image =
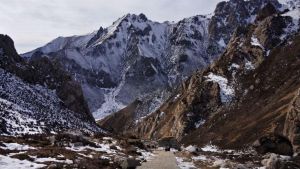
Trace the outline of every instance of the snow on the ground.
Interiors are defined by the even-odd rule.
[[[23,145],[16,143],[2,143],[7,147],[0,147],[1,149],[10,150],[17,150],[21,151],[28,150],[37,149],[35,148],[27,145]]]
[[[190,152],[196,152],[197,151],[197,147],[195,146],[190,145],[184,149],[187,151]]]
[[[76,146],[66,147],[66,149],[73,151],[80,152],[85,151],[89,149],[94,151],[103,152],[110,154],[115,154],[116,152],[116,150],[110,148],[110,145],[106,144],[99,144],[100,147],[99,148],[88,146]]]
[[[193,162],[189,162],[180,157],[176,157],[177,164],[180,169],[194,169],[195,168],[196,169],[197,167],[196,168]]]
[[[191,158],[196,161],[202,160],[200,161],[206,161],[207,159],[207,157],[203,155],[198,155],[200,156],[195,156]]]
[[[42,133],[42,129],[40,126],[34,127],[30,127],[32,123],[33,124],[37,125],[37,121],[24,114],[19,113],[21,112],[25,112],[29,114],[33,113],[32,112],[22,108],[16,104],[13,103],[7,100],[0,98],[0,105],[5,105],[9,107],[9,110],[7,107],[3,107],[3,110],[0,110],[0,112],[3,111],[3,112],[6,111],[10,113],[10,114],[6,116],[2,116],[3,120],[5,120],[7,125],[8,124],[12,127],[8,128],[9,132],[13,134],[13,135],[24,134],[37,134]]]
[[[72,145],[69,147],[65,147],[66,149],[77,152],[79,154],[86,157],[92,158],[93,153],[89,154],[84,154],[79,152],[90,152],[87,150],[91,150],[95,152],[100,152],[105,154],[108,156],[103,156],[100,158],[106,158],[111,159],[111,157],[118,155],[123,155],[125,154],[121,152],[122,148],[121,147],[117,145],[117,141],[109,137],[105,137],[103,138],[104,142],[102,143],[93,142],[95,143],[97,147],[85,146],[78,146]],[[150,155],[145,153],[147,152],[141,152],[142,154],[142,156],[148,156]],[[113,146],[116,148],[111,148]],[[107,142],[109,141],[110,143]]]
[[[199,128],[201,126],[205,123],[205,120],[200,120],[194,124],[195,126],[195,128]]]
[[[255,66],[251,63],[253,62],[249,62],[251,61],[245,59],[245,69],[248,70],[254,70],[255,68]]]
[[[270,168],[275,164],[273,163],[279,160],[282,161],[287,161],[291,159],[291,157],[289,156],[285,156],[272,153],[268,154],[267,153],[264,157],[266,158],[260,162],[265,166],[263,167]]]
[[[89,122],[81,116],[68,109],[61,105],[61,101],[56,94],[55,90],[51,90],[39,85],[28,84],[18,77],[9,73],[2,69],[0,69],[0,95],[6,96],[4,98],[0,98],[0,119],[5,125],[6,132],[1,132],[0,135],[12,135],[16,136],[26,134],[39,134],[49,130],[54,131],[60,130],[61,128],[68,129],[79,129],[89,133],[93,131],[100,131],[100,128],[96,124]]]
[[[50,162],[56,162],[60,163],[73,164],[73,161],[68,159],[64,160],[58,160],[55,158],[50,157],[44,158],[38,158],[35,156],[30,156],[35,159],[34,161],[39,163]]]
[[[218,148],[216,146],[212,145],[207,145],[204,147],[200,149],[203,151],[215,152],[219,152]]]
[[[21,160],[9,157],[10,156],[6,156],[0,155],[0,168],[3,169],[36,169],[44,167],[46,167],[47,166],[43,164],[39,164],[32,162],[31,162],[27,160]]]
[[[220,169],[224,169],[228,167],[226,167],[226,161],[228,160],[220,159],[215,159],[215,161],[213,163],[213,167],[220,167]]]
[[[288,16],[292,18],[292,23],[285,28],[285,33],[281,36],[281,40],[284,40],[287,36],[296,32],[298,31],[296,30],[299,30],[300,11],[300,5],[298,1],[298,4],[295,4],[289,7],[290,9],[291,10],[281,15],[284,16]]]
[[[241,68],[240,67],[238,64],[234,63],[233,63],[229,66],[228,70],[237,69]]]
[[[146,151],[141,149],[137,149],[137,152],[141,153],[142,155],[137,158],[142,159],[144,159],[148,161],[152,160],[155,155],[153,153],[149,152]]]
[[[205,81],[210,81],[218,83],[218,84],[220,88],[220,95],[222,103],[227,103],[231,101],[234,96],[234,90],[230,85],[229,87],[228,80],[226,78],[218,75],[216,75],[210,72],[211,73],[207,74],[209,75],[204,77],[208,79]]]
[[[253,154],[253,150],[251,149],[241,151],[229,150],[230,149],[224,150],[219,149],[215,146],[210,144],[200,148],[203,151],[198,151],[195,153],[193,153],[197,148],[196,146],[189,146],[183,150],[190,152],[191,156],[183,157],[177,159],[179,165],[180,163],[185,166],[179,167],[186,169],[189,165],[198,164],[199,162],[206,165],[209,168],[218,168],[222,169],[237,168],[253,168],[262,169],[264,168],[253,167],[257,165],[255,163],[249,162],[245,163],[241,163],[230,158],[228,158],[227,154],[233,155],[237,157],[244,156],[242,155],[248,156]],[[276,158],[285,159],[287,160],[291,157],[279,156],[279,154]],[[267,164],[270,160],[270,155],[266,156],[266,160],[263,162]]]
[[[251,39],[251,45],[253,46],[257,46],[261,48],[261,49],[265,49],[264,48],[260,43],[258,39],[256,37],[252,36]]]
[[[226,44],[223,38],[221,38],[218,42],[219,46],[224,47],[226,47]]]

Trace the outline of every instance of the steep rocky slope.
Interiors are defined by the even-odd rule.
[[[7,35],[0,35],[0,78],[0,96],[1,134],[12,135],[46,133],[53,131],[76,129],[89,133],[94,132],[100,132],[101,130],[96,124],[87,107],[80,87],[68,74],[61,69],[59,65],[55,65],[46,59],[42,58],[31,63],[26,63],[16,52],[13,41]]]
[[[138,99],[142,102],[144,108],[140,111],[135,112],[135,120],[156,110],[170,95],[172,89],[198,69],[201,69],[212,63],[225,48],[235,28],[238,26],[253,22],[256,14],[259,9],[268,2],[272,2],[276,7],[280,7],[279,3],[275,0],[257,0],[253,1],[234,0],[220,3],[212,15],[200,16],[196,16],[184,19],[176,23],[165,22],[161,23],[154,22],[148,19],[142,14],[138,15],[130,14],[124,16],[113,23],[113,25],[107,28],[101,28],[97,31],[84,36],[60,37],[46,45],[31,52],[22,55],[32,60],[43,55],[47,55],[51,61],[62,63],[64,70],[68,71],[75,79],[82,84],[84,95],[91,110],[96,118],[102,118],[125,107]]]
[[[276,146],[272,148],[265,145],[267,142],[275,145],[279,145],[287,139],[293,147],[295,151],[299,151],[298,125],[297,100],[299,93],[299,86],[298,82],[299,72],[299,6],[290,9],[283,12],[277,11],[275,6],[268,4],[259,13],[254,24],[244,27],[238,28],[231,39],[225,51],[215,63],[203,71],[197,72],[184,82],[175,94],[155,112],[144,119],[138,124],[139,128],[133,131],[140,133],[140,136],[148,138],[160,138],[166,136],[174,136],[186,144],[191,144],[202,145],[210,143],[215,144],[223,148],[242,148],[251,145],[255,140],[259,140],[257,145],[263,146],[268,151],[285,154],[284,150],[278,150]]]

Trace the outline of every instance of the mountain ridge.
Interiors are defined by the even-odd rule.
[[[82,86],[84,95],[91,111],[97,119],[104,117],[123,108],[138,99],[145,103],[143,112],[137,112],[137,117],[142,117],[156,109],[169,97],[172,90],[183,80],[190,76],[192,72],[206,67],[214,61],[225,49],[227,43],[236,26],[254,21],[250,19],[255,12],[268,2],[274,3],[276,7],[280,5],[276,0],[254,0],[256,2],[232,1],[228,7],[222,3],[218,5],[213,15],[199,15],[187,18],[175,23],[167,22],[160,23],[149,20],[144,14],[137,15],[133,14],[127,14],[120,18],[107,28],[101,28],[90,34],[83,36],[74,36],[65,38],[61,37],[40,48],[28,53],[21,55],[26,58],[35,59],[31,56],[48,55],[49,60],[56,60],[64,65],[64,69],[72,75]],[[240,5],[238,8],[233,8],[235,3]],[[154,108],[146,111],[146,107],[152,107]],[[150,94],[153,90],[155,94]],[[242,12],[245,14],[237,15]]]

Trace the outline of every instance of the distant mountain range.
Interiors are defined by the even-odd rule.
[[[56,61],[62,64],[65,71],[71,74],[77,82],[81,84],[85,98],[95,118],[99,119],[104,117],[123,108],[136,100],[143,101],[141,111],[137,113],[136,118],[144,116],[158,108],[170,95],[173,88],[175,88],[195,71],[206,67],[212,63],[225,49],[226,45],[234,31],[238,26],[245,25],[253,22],[258,11],[269,1],[261,0],[254,1],[232,1],[239,6],[233,8],[227,3],[220,3],[213,14],[203,16],[201,15],[184,19],[176,23],[164,22],[166,23],[160,23],[149,20],[144,14],[137,15],[133,14],[128,14],[115,21],[112,26],[105,28],[101,28],[93,33],[81,36],[64,37],[60,37],[52,41],[46,45],[31,52],[21,55],[25,58],[32,60],[42,57],[47,57],[52,61]],[[278,8],[280,5],[276,0],[270,0]]]

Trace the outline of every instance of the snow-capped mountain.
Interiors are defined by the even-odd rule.
[[[73,75],[76,80],[81,83],[85,97],[91,110],[96,118],[102,118],[111,113],[115,112],[128,105],[137,99],[149,104],[144,107],[154,107],[138,114],[138,118],[155,110],[169,95],[169,89],[177,86],[179,82],[187,78],[192,72],[205,67],[214,61],[220,53],[222,53],[229,41],[230,37],[237,26],[253,22],[254,15],[262,6],[268,2],[273,2],[275,6],[279,6],[278,2],[274,0],[257,0],[251,1],[233,0],[226,3],[222,2],[217,7],[213,15],[197,16],[184,19],[176,23],[172,23],[168,22],[160,23],[149,20],[145,15],[128,14],[120,18],[107,28],[102,28],[88,35],[67,37],[59,37],[46,45],[31,52],[21,55],[24,57],[33,59],[45,55],[52,60],[56,60],[64,65],[64,69]]]
[[[156,100],[163,100],[165,96],[161,96],[160,92],[166,89],[195,70],[209,64],[212,59],[205,52],[208,45],[208,33],[207,31],[209,18],[202,16],[198,16],[186,19],[177,24],[167,23],[159,23],[148,20],[144,15],[140,15],[128,14],[114,22],[113,25],[105,29],[101,28],[96,32],[83,36],[77,36],[66,38],[59,38],[51,42],[45,46],[34,51],[23,55],[23,56],[28,57],[46,54],[49,58],[58,60],[64,65],[66,70],[73,74],[74,78],[81,83],[86,98],[90,108],[94,113],[95,117],[99,118],[105,114],[116,111],[131,103],[136,99],[140,99],[149,94],[157,93]],[[199,57],[200,53],[204,57]]]

